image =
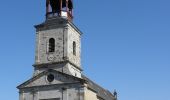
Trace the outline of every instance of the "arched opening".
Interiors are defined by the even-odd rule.
[[[71,0],[46,0],[46,17],[49,18],[54,16],[58,16],[67,18],[71,21],[73,18],[73,1]]]
[[[73,55],[76,55],[76,43],[77,42],[73,41]]]
[[[49,51],[48,49],[49,52],[54,52],[55,50],[55,39],[54,38],[50,38],[49,41],[49,49],[48,47]]]

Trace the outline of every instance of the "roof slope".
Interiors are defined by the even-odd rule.
[[[103,88],[95,83],[91,80],[85,76],[84,75],[82,76],[84,80],[86,80],[89,90],[90,89],[96,92],[98,97],[103,99],[106,100],[116,100],[116,99],[113,94],[109,91]]]

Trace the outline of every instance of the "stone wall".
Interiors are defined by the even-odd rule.
[[[85,91],[85,99],[83,100],[99,100],[97,97],[96,93],[86,88]]]
[[[28,89],[25,91],[20,93],[20,100],[52,100],[50,99],[55,100],[84,100],[84,91],[83,91],[84,89],[80,87],[79,87],[78,83],[77,85],[61,86],[63,85],[56,87],[49,87],[37,88],[36,91],[32,91],[30,88],[30,90]],[[66,88],[63,88],[64,87]]]
[[[37,39],[38,39],[36,44],[37,46],[37,50],[38,52],[36,54],[37,58],[36,56],[36,61],[35,63],[39,64],[43,63],[58,62],[63,61],[63,53],[64,53],[63,49],[64,51],[63,47],[64,43],[63,45],[63,28],[56,28],[58,29],[54,29],[39,31],[37,34]],[[51,38],[54,38],[55,40],[55,52],[48,52],[49,39]],[[51,60],[50,58],[51,56]]]
[[[71,27],[73,26],[68,25],[68,50],[67,48],[68,52],[68,55],[67,55],[70,61],[76,65],[80,67],[81,65],[81,59],[80,61],[81,57],[81,38],[80,33],[79,33],[73,28]],[[73,42],[77,43],[76,44],[76,55],[73,54]]]

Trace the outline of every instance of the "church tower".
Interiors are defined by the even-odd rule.
[[[73,13],[72,15],[73,9],[73,4],[72,0],[47,0],[46,3],[46,19],[44,23],[35,26],[36,30],[36,50],[35,65],[34,63],[35,70],[34,75],[38,75],[37,74],[49,69],[53,69],[73,76],[81,78],[81,70],[82,72],[81,63],[81,34],[82,34],[78,28],[72,23],[73,17]]]
[[[19,90],[19,100],[117,100],[117,93],[112,94],[107,90],[98,85],[82,74],[81,59],[81,37],[82,33],[73,23],[73,0],[46,0],[46,14],[45,21],[39,25],[35,25],[36,31],[36,42],[35,59],[35,63],[33,64],[34,70],[33,76],[28,80],[17,87]]]

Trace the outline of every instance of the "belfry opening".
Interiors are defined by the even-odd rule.
[[[66,18],[71,21],[72,21],[73,17],[73,4],[72,0],[46,0],[46,18],[56,17],[57,16],[61,17]]]

